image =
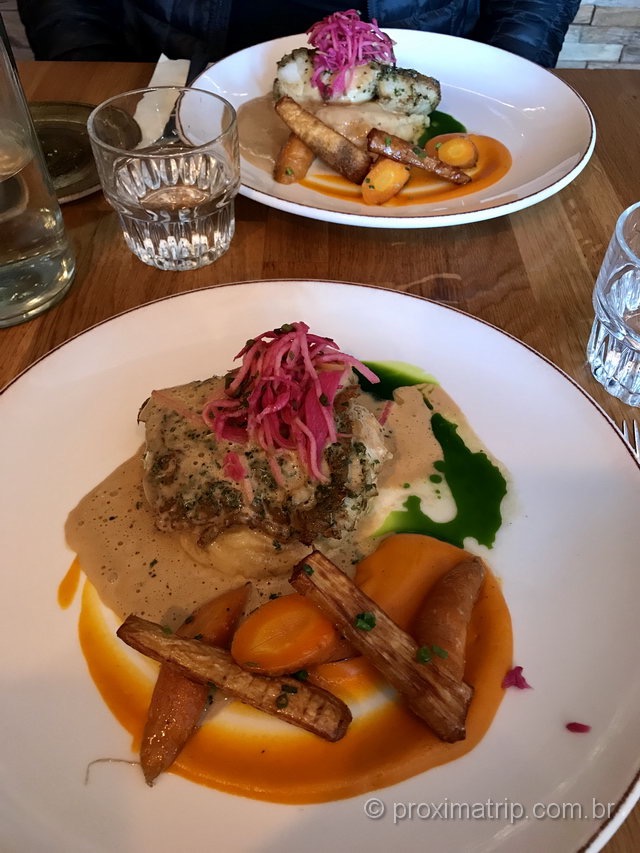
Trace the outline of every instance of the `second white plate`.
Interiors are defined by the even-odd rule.
[[[520,57],[481,43],[439,34],[389,28],[399,66],[412,68],[440,80],[442,90],[441,110],[454,116],[471,132],[493,136],[507,146],[514,160],[511,169],[498,183],[465,196],[402,207],[368,207],[362,203],[332,198],[300,185],[277,184],[270,174],[242,159],[242,194],[273,208],[324,221],[370,227],[423,228],[461,224],[495,218],[529,207],[560,191],[580,173],[590,159],[595,143],[595,124],[588,106],[571,87],[548,71]],[[295,48],[307,45],[305,33],[252,46],[218,62],[194,81],[193,86],[224,95],[236,108],[249,100],[266,94],[272,89],[277,60]]]

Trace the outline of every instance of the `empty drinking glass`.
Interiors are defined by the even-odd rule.
[[[94,110],[88,121],[89,133],[105,197],[118,212],[126,243],[136,256],[146,263],[163,270],[191,270],[211,263],[228,250],[235,229],[234,200],[240,184],[239,152],[235,109],[226,100],[212,93],[194,88],[158,87],[128,92],[105,101]]]
[[[594,288],[593,299],[595,318],[587,348],[587,357],[594,377],[613,395],[632,406],[640,406],[640,201],[625,210],[619,217]]]

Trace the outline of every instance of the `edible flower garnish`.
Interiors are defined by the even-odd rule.
[[[577,722],[571,722],[566,724],[566,729],[574,733],[587,733],[591,731],[591,726],[589,725]]]
[[[325,482],[329,479],[323,468],[323,453],[328,445],[337,441],[334,401],[350,370],[354,368],[372,383],[379,382],[378,377],[368,368],[353,357],[341,352],[334,340],[309,333],[309,326],[303,322],[295,322],[263,333],[256,338],[249,340],[235,358],[242,359],[241,367],[227,373],[224,397],[208,401],[202,412],[202,419],[218,438],[241,444],[255,442],[267,453],[272,473],[277,483],[282,484],[282,473],[276,459],[277,450],[295,451],[312,479]],[[241,475],[241,459],[229,453],[224,465],[232,479]]]
[[[352,9],[342,12],[337,12],[326,17],[308,30],[308,41],[316,50],[314,57],[314,70],[311,81],[324,97],[339,96],[345,92],[350,82],[354,68],[365,65],[372,61],[377,61],[388,64],[396,64],[392,39],[380,30],[374,18],[370,23],[362,21],[358,11]],[[333,75],[328,85],[323,79],[327,73]]]
[[[526,680],[522,674],[523,670],[523,666],[516,666],[507,672],[502,682],[502,687],[506,688],[514,686],[520,689],[524,689],[531,688],[531,686]]]

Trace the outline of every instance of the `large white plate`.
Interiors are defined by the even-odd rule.
[[[441,110],[454,116],[473,132],[493,136],[505,144],[512,154],[513,166],[496,185],[462,197],[399,208],[368,207],[361,203],[334,199],[301,186],[277,184],[270,175],[243,159],[241,193],[266,205],[303,216],[339,223],[372,227],[420,228],[453,225],[499,217],[536,204],[561,190],[577,176],[589,160],[595,144],[595,125],[588,106],[572,88],[548,71],[517,56],[481,43],[445,35],[396,29],[386,31],[396,43],[397,65],[414,68],[439,80],[442,88]],[[227,57],[204,72],[192,85],[223,95],[236,107],[272,90],[276,61],[292,49],[308,44],[303,34],[262,43]]]
[[[3,568],[0,577],[0,685],[0,847],[4,853],[155,852],[223,847],[225,851],[350,850],[525,851],[599,849],[638,798],[640,673],[638,641],[640,469],[614,427],[590,399],[561,372],[514,339],[469,316],[416,297],[373,288],[326,282],[254,282],[193,292],[147,305],[85,332],[29,369],[0,397],[0,422]],[[507,693],[489,733],[476,749],[460,760],[376,793],[388,809],[380,820],[367,819],[363,807],[371,794],[325,805],[279,806],[226,795],[168,774],[150,791],[137,769],[115,764],[96,767],[85,786],[85,766],[99,756],[131,758],[129,737],[105,707],[89,675],[77,641],[77,602],[66,612],[57,607],[56,590],[73,557],[62,535],[66,515],[82,495],[135,450],[142,438],[135,414],[151,388],[180,383],[226,369],[241,342],[265,328],[300,319],[364,359],[402,359],[431,371],[462,406],[481,439],[512,473],[515,506],[488,557],[503,583],[514,624],[516,660],[535,689]],[[393,803],[493,803],[495,819],[424,819],[426,809],[393,826]],[[586,736],[566,732],[564,723],[575,719],[593,725]],[[591,818],[592,800],[611,805],[612,819]],[[579,803],[586,817],[558,819],[557,810]],[[522,803],[530,817],[510,824],[507,811]],[[536,819],[533,813],[538,803],[552,807],[552,817]]]

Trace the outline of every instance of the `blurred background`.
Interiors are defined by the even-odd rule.
[[[574,68],[608,68],[615,67],[640,69],[640,0],[600,0],[596,3],[583,1],[575,18],[568,31],[557,67]],[[31,59],[32,55],[17,10],[17,0],[0,0],[0,10],[11,39],[16,59]]]

